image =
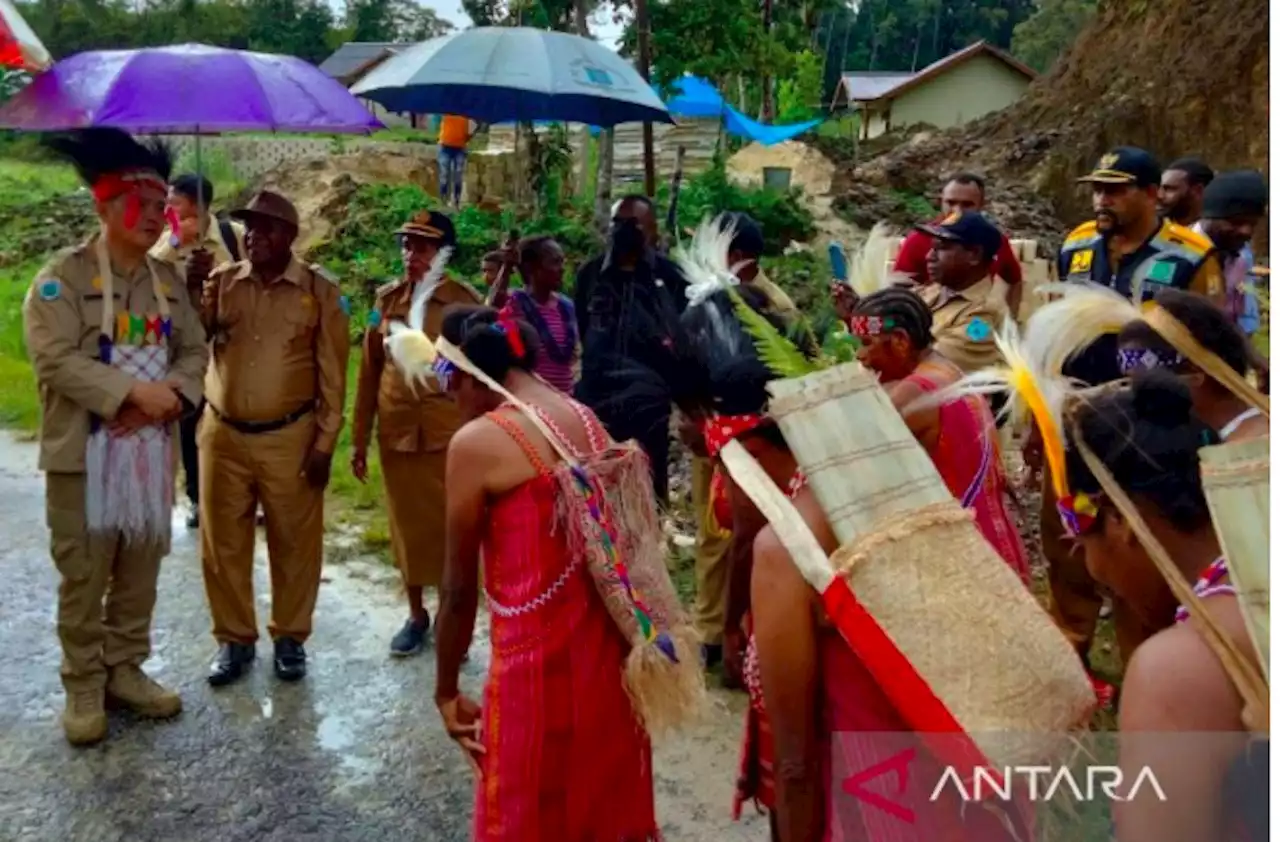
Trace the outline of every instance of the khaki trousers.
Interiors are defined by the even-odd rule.
[[[246,435],[221,422],[207,407],[198,433],[201,529],[204,583],[212,617],[214,637],[220,642],[254,643],[259,635],[254,607],[253,568],[256,513],[260,503],[265,518],[272,596],[271,618],[268,627],[271,638],[289,637],[303,643],[309,635],[320,582],[323,545],[323,490],[310,487],[302,473],[315,435],[314,419],[310,415],[278,431]]]
[[[1043,487],[1040,523],[1043,552],[1048,563],[1048,579],[1051,595],[1051,615],[1087,666],[1099,616],[1104,600],[1097,583],[1088,572],[1083,551],[1078,549],[1073,552],[1069,543],[1063,539],[1065,531],[1057,512],[1055,497],[1046,473],[1046,481]],[[1149,626],[1129,603],[1112,596],[1112,619],[1122,664],[1126,666],[1137,646],[1165,626]],[[1172,623],[1173,607],[1168,614]]]
[[[714,465],[709,458],[695,456],[692,460],[692,495],[694,515],[697,525],[694,552],[695,591],[693,613],[694,624],[704,644],[714,645],[722,642],[727,599],[729,568],[728,550],[732,539],[715,533],[709,528],[712,519],[710,489]]]
[[[395,452],[379,447],[389,517],[390,537],[394,556],[406,587],[440,587],[445,557],[445,487],[444,476],[447,451],[421,452]]]
[[[169,551],[169,540],[137,544],[122,541],[119,535],[92,535],[88,534],[85,502],[86,478],[84,473],[47,473],[46,478],[46,517],[51,536],[51,555],[61,578],[58,603],[57,627],[63,654],[61,673],[65,689],[70,693],[96,690],[105,687],[108,669],[127,664],[140,665],[150,656],[150,630],[161,560]]]

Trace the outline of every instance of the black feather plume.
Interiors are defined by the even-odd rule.
[[[84,182],[91,186],[105,175],[137,169],[154,171],[164,182],[169,180],[173,166],[172,152],[166,144],[155,138],[140,142],[124,131],[111,128],[89,128],[51,135],[43,141],[49,149],[73,165]]]

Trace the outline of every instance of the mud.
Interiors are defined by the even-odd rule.
[[[326,565],[313,638],[308,643],[311,675],[298,685],[281,685],[270,672],[269,647],[260,642],[258,663],[242,683],[215,691],[203,679],[213,653],[195,538],[175,520],[175,543],[162,574],[148,672],[182,693],[187,710],[175,722],[152,724],[113,712],[109,740],[96,748],[74,749],[65,744],[57,721],[62,702],[54,624],[57,578],[47,555],[42,478],[35,468],[35,448],[3,436],[0,440],[0,568],[6,573],[0,606],[0,842],[340,842],[468,839],[473,781],[457,749],[443,732],[432,702],[434,659],[428,655],[399,662],[386,657],[386,644],[403,619],[395,573],[379,563],[356,560]],[[705,725],[657,749],[654,761],[659,819],[668,840],[765,840],[768,827],[754,815],[735,825],[729,817],[744,699],[716,692],[720,709]],[[464,689],[478,695],[489,656],[479,639],[464,670]],[[270,607],[264,559],[260,557],[257,576],[260,623]]]

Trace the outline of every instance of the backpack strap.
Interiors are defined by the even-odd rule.
[[[232,262],[238,262],[241,258],[240,251],[237,239],[233,228],[229,220],[219,218],[218,223],[220,234],[224,244],[230,253]]]
[[[488,413],[484,416],[500,427],[520,448],[533,467],[537,470],[540,475],[547,475],[551,473],[551,469],[534,446],[522,428],[514,418],[498,409]]]

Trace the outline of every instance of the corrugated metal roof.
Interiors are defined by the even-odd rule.
[[[876,100],[885,93],[892,90],[916,74],[909,72],[846,72],[842,74],[846,96],[853,101],[867,101]]]
[[[319,69],[331,77],[341,79],[358,70],[389,52],[393,54],[408,44],[375,42],[350,42],[343,45],[319,65]]]

